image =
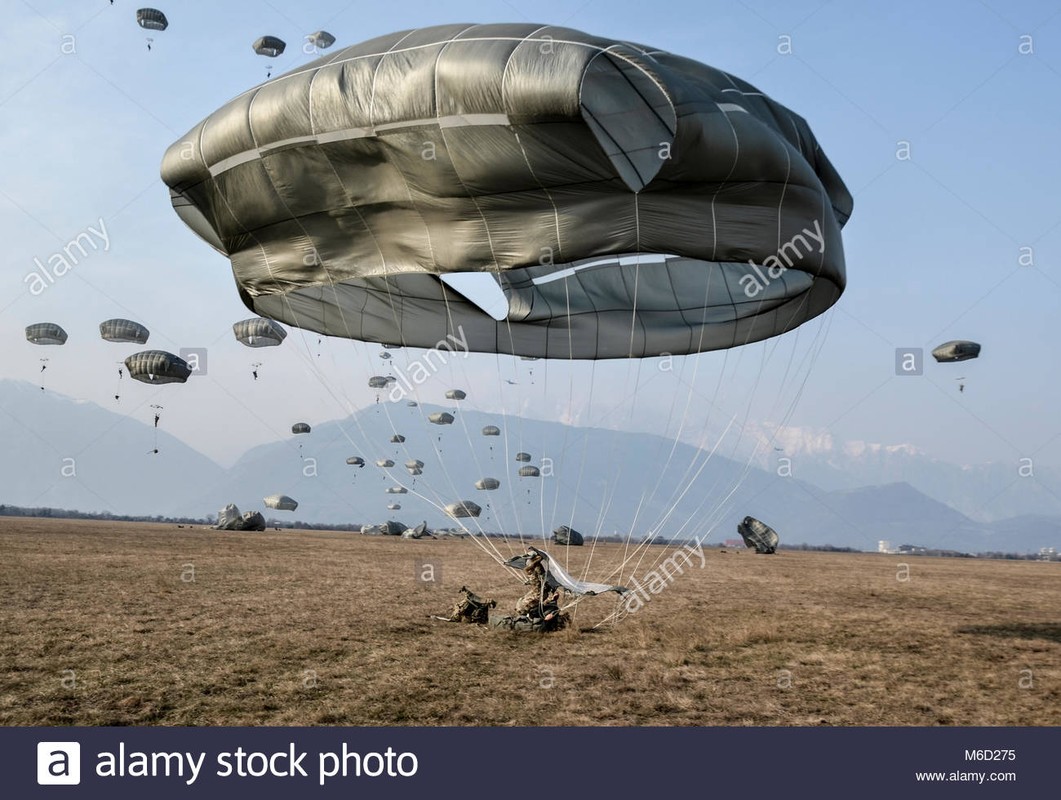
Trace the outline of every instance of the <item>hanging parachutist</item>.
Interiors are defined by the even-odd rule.
[[[123,377],[123,369],[121,368],[120,367],[118,371],[119,375],[119,376],[120,381]]]
[[[46,364],[42,364],[40,372],[41,371],[42,373],[46,370],[47,366]]]
[[[959,389],[960,393],[963,393],[964,391],[964,383],[963,383],[959,385]]]
[[[154,416],[154,427],[157,428],[160,420],[160,414],[156,412]]]
[[[151,450],[146,454],[158,454],[159,452],[158,448],[155,448]]]

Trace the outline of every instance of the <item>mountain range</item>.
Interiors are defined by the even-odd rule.
[[[0,462],[0,504],[144,515],[207,517],[231,501],[244,510],[262,509],[269,518],[317,523],[365,524],[397,519],[411,526],[423,520],[433,527],[456,525],[441,509],[452,502],[471,501],[483,508],[479,518],[463,520],[471,530],[519,532],[535,537],[567,523],[587,536],[631,533],[635,539],[656,535],[669,538],[702,537],[711,543],[736,538],[736,524],[748,514],[777,528],[783,544],[831,545],[876,551],[879,541],[969,552],[1031,552],[1061,544],[1061,490],[1054,494],[1054,472],[1043,469],[1027,480],[997,464],[965,468],[934,461],[912,447],[835,446],[822,435],[775,436],[766,456],[739,460],[650,434],[568,426],[561,423],[489,414],[459,407],[379,403],[344,419],[315,426],[310,433],[255,446],[227,470],[171,436],[135,418],[16,381],[0,380],[0,434],[8,445]],[[300,502],[294,513],[262,508],[263,497],[284,493]],[[476,490],[476,480],[493,477],[501,483],[497,491]],[[452,425],[433,425],[427,418],[443,411],[454,416]],[[538,466],[541,477],[519,477],[523,466]],[[404,462],[423,461],[421,475],[411,475]],[[501,428],[501,436],[483,436],[487,424]],[[346,464],[350,456],[364,458],[364,468]],[[518,451],[530,454],[530,462],[516,461]],[[789,458],[789,470],[776,468],[782,458]],[[395,433],[406,441],[390,442]]]

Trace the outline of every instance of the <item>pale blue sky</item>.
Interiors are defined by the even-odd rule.
[[[1050,2],[639,2],[319,2],[158,0],[170,22],[149,53],[129,2],[14,0],[5,10],[0,59],[0,224],[4,247],[0,287],[0,335],[6,343],[0,376],[37,381],[41,357],[48,356],[47,387],[149,420],[148,403],[163,401],[169,431],[223,462],[254,444],[285,437],[292,421],[334,419],[375,400],[364,379],[379,370],[378,348],[293,333],[282,348],[252,352],[232,340],[230,323],[249,315],[238,299],[227,262],[195,237],[175,216],[157,172],[165,148],[215,108],[265,78],[266,61],[249,46],[261,34],[281,36],[289,48],[275,63],[274,76],[312,59],[301,48],[303,34],[325,27],[344,46],[396,30],[449,22],[534,21],[652,45],[731,71],[804,116],[855,197],[855,212],[844,234],[850,286],[826,321],[745,353],[688,358],[672,373],[659,373],[656,364],[550,365],[484,357],[467,359],[423,389],[423,401],[439,401],[451,384],[468,388],[470,405],[638,429],[661,429],[678,391],[686,439],[703,430],[703,397],[717,401],[725,418],[752,408],[750,421],[780,422],[807,370],[784,371],[791,352],[805,353],[818,331],[826,336],[790,424],[830,431],[836,439],[913,444],[942,459],[966,464],[1031,456],[1057,464],[1059,387],[1056,327],[1061,296],[1058,133],[1061,129],[1061,8]],[[152,329],[151,347],[210,347],[210,375],[163,391],[125,384],[123,404],[114,406],[117,361],[130,351],[98,341],[97,323],[112,316],[132,317]],[[35,298],[26,289],[27,272],[102,217],[111,247],[89,257]],[[895,347],[930,347],[951,338],[974,338],[985,347],[980,360],[958,365],[928,364],[924,378],[893,378]],[[71,335],[67,347],[42,350],[23,341],[24,325],[44,320],[61,323]],[[1020,247],[1033,247],[1035,267],[1019,266]],[[592,388],[592,409],[571,414],[570,401],[587,402]],[[895,158],[900,140],[910,142],[910,161]],[[262,360],[262,381],[252,382],[248,365]],[[791,36],[792,55],[778,53],[780,36]],[[773,354],[757,383],[762,355]],[[780,400],[772,392],[782,384],[791,391]],[[1033,53],[1018,51],[1028,35]]]

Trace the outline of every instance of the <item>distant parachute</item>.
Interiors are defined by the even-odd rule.
[[[291,429],[292,434],[307,434],[311,432],[311,427],[308,423],[300,422],[293,425]]]
[[[738,532],[742,537],[747,547],[755,549],[757,554],[770,554],[774,553],[779,542],[779,537],[774,529],[762,522],[750,516],[746,516],[742,522],[737,525]]]
[[[271,58],[281,55],[284,51],[287,43],[275,36],[266,35],[259,38],[254,42],[252,46],[255,52],[260,55]]]
[[[389,383],[395,380],[393,377],[383,376],[373,376],[369,378],[368,385],[371,388],[378,389],[382,389],[387,387]]]
[[[941,363],[948,362],[958,362],[977,358],[981,350],[981,345],[975,342],[966,340],[955,340],[944,343],[933,349],[932,354],[936,361]]]
[[[478,517],[482,510],[480,506],[473,501],[463,500],[446,505],[443,510],[449,516],[455,518],[461,518]]]
[[[405,462],[405,467],[408,469],[422,469],[424,466],[424,462],[420,460],[416,459],[410,459]]]
[[[325,30],[320,30],[307,36],[306,39],[319,49],[326,49],[333,45],[336,41],[334,36]]]
[[[263,502],[266,507],[279,510],[290,511],[296,510],[298,506],[298,502],[289,496],[278,494],[265,497]]]
[[[136,11],[136,19],[139,25],[146,30],[163,31],[167,29],[168,25],[168,21],[164,13],[154,8],[142,8]]]
[[[26,327],[25,332],[26,339],[33,344],[42,345],[62,345],[66,343],[68,336],[64,329],[58,325],[53,323],[35,323]]]
[[[500,436],[501,432],[499,427],[493,425],[489,425],[482,428],[482,436]]]
[[[453,423],[455,419],[452,414],[445,412],[436,412],[428,415],[428,421],[434,424],[441,425],[448,425]]]
[[[124,343],[146,344],[150,335],[148,329],[144,326],[131,320],[116,318],[101,322],[99,326],[101,338],[106,341]]]
[[[397,486],[387,487],[386,493],[391,494],[405,494],[409,491],[405,487]]]
[[[515,460],[518,462],[527,462],[531,461],[532,456],[528,453],[522,452],[516,453]]]
[[[518,473],[519,477],[540,477],[540,471],[538,467],[534,466],[524,466],[519,469]]]
[[[143,382],[151,384],[184,383],[191,374],[191,367],[181,358],[168,352],[156,350],[149,350],[136,353],[125,359],[125,365],[130,377]]]
[[[475,481],[475,488],[479,490],[497,490],[500,486],[500,482],[497,478],[488,477]]]
[[[380,459],[375,462],[377,467],[386,468],[390,468],[394,466],[395,462],[390,459]]]
[[[346,464],[352,466],[363,467],[365,466],[365,462],[364,458],[357,456],[353,456],[346,459]]]
[[[414,407],[414,408],[418,406],[418,402],[416,401],[411,400],[407,402],[407,406],[410,407]]]
[[[466,399],[467,395],[465,391],[458,389],[454,389],[452,390],[448,390],[445,394],[445,398],[453,400],[462,400]]]
[[[278,323],[272,320],[259,317],[239,321],[233,324],[233,332],[237,340],[248,347],[267,347],[280,345],[287,336],[287,331]]]
[[[406,440],[406,436],[399,434],[395,434],[391,436],[389,441],[392,443],[404,443]]]
[[[401,504],[399,503],[389,503],[387,506],[388,510],[400,510],[401,508]]]

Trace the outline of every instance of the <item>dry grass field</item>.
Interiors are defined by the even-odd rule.
[[[1061,725],[1061,564],[787,552],[770,557],[708,549],[706,567],[689,569],[641,609],[614,626],[591,627],[615,607],[614,595],[585,599],[571,628],[554,635],[520,634],[438,621],[431,614],[446,614],[463,584],[511,608],[523,587],[469,540],[414,541],[326,532],[226,533],[164,525],[0,518],[0,725]],[[589,579],[602,579],[621,556],[621,547],[595,547]],[[418,582],[416,561],[435,561],[439,583]],[[571,572],[578,574],[589,547],[571,549]],[[909,580],[901,581],[900,562],[909,563]]]

